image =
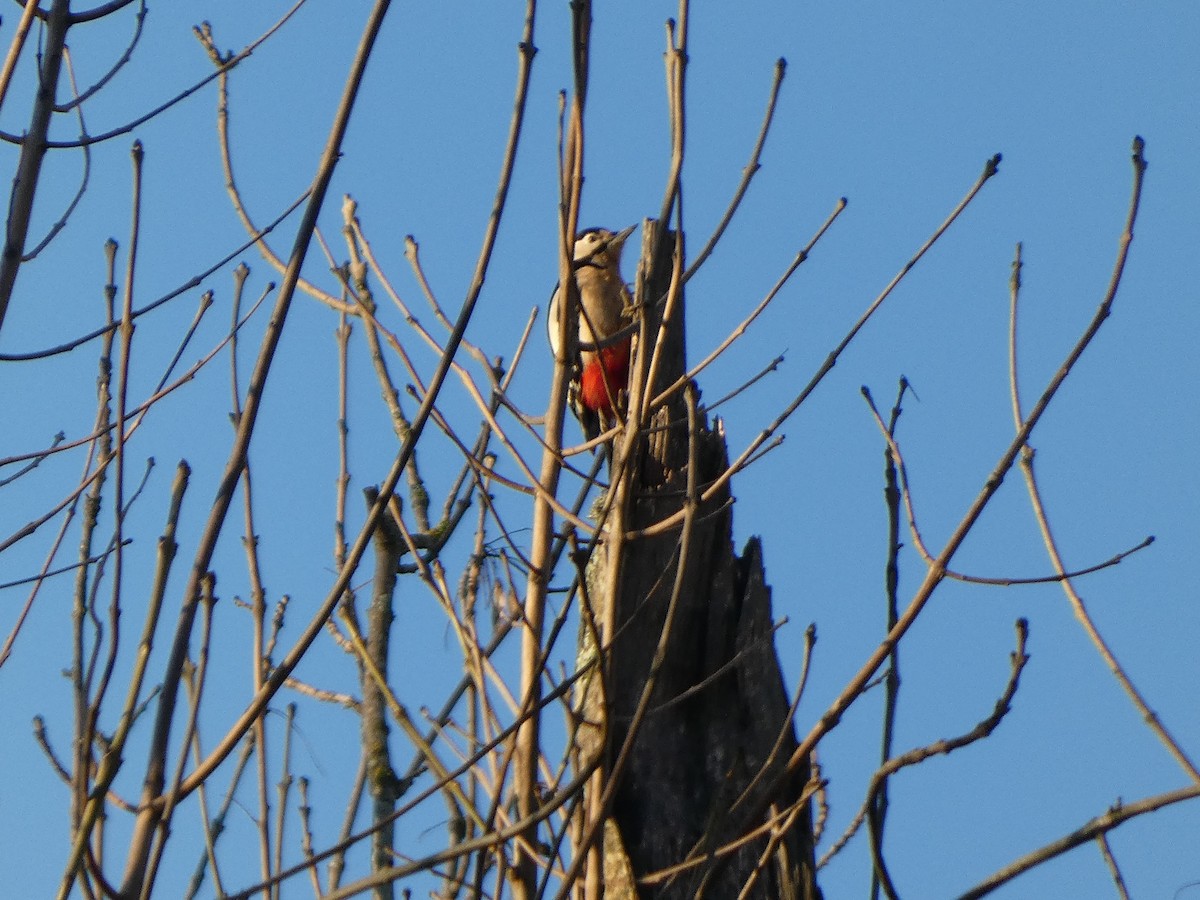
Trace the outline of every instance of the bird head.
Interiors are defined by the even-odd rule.
[[[619,232],[613,232],[603,228],[589,228],[579,234],[574,246],[574,262],[576,267],[591,266],[603,268],[619,264],[621,252],[625,242],[637,227],[633,225]]]

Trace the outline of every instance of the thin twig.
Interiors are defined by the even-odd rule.
[[[1096,839],[1100,851],[1113,879],[1114,885],[1118,893],[1120,900],[1129,900],[1129,894],[1119,868],[1109,846],[1107,835],[1102,833]]]
[[[805,387],[774,421],[764,429],[714,483],[702,495],[702,501],[710,500],[743,467],[745,460],[754,454],[784,423],[809,396],[832,369],[840,356],[904,277],[948,229],[972,201],[989,179],[997,173],[1000,158],[999,154],[988,160],[982,174],[963,199],[915,254],[892,279],[833,350]],[[627,537],[634,539],[661,534],[678,525],[683,513],[676,513],[658,523],[632,532]]]
[[[299,0],[283,16],[258,38],[237,54],[228,55],[219,70],[210,74],[168,100],[131,121],[103,133],[69,141],[45,141],[47,149],[72,149],[104,142],[131,132],[196,93],[208,84],[247,58],[280,28],[307,0]],[[0,140],[12,144],[23,144],[26,136],[0,131]],[[89,13],[70,14],[70,25],[83,22],[95,17]],[[119,6],[127,5],[133,0],[119,0]]]
[[[3,251],[0,255],[0,329],[3,324],[21,265],[41,169],[49,144],[47,139],[55,102],[69,22],[70,0],[53,0],[46,19],[45,34],[45,51],[29,125],[25,133],[19,140],[21,147],[7,218]]]
[[[750,326],[775,298],[797,270],[808,258],[815,246],[845,209],[847,204],[846,198],[840,198],[834,210],[821,226],[806,246],[799,251],[783,274],[767,294],[745,319],[740,322],[713,351],[670,386],[658,394],[651,403],[652,407],[656,407],[665,402],[685,382],[694,378],[727,350],[730,345],[743,335]]]
[[[74,99],[69,103],[58,105],[55,109],[55,113],[64,113],[78,107],[84,102],[101,91],[120,71],[131,59],[143,33],[144,24],[148,11],[145,0],[139,0],[139,9],[135,16],[135,25],[133,33],[123,52],[105,74],[81,93],[76,90]],[[81,20],[72,15],[72,25]],[[86,132],[81,130],[81,138],[87,138]],[[87,150],[89,145],[85,143],[83,149]],[[133,0],[126,0],[127,4]]]
[[[872,778],[864,808],[867,812],[874,872],[879,884],[890,900],[897,900],[898,895],[883,859],[882,844],[882,820],[871,813],[879,808],[878,794],[886,788],[888,778],[902,768],[917,764],[935,755],[945,755],[989,736],[998,726],[1011,709],[1012,701],[1018,688],[1020,676],[1029,658],[1025,651],[1028,634],[1028,623],[1024,618],[1016,622],[1017,640],[1016,648],[1010,656],[1011,670],[1008,681],[990,716],[979,723],[969,732],[954,738],[942,740],[921,748],[917,748],[887,761]]]
[[[25,263],[37,257],[65,227],[72,214],[85,194],[90,179],[91,163],[90,147],[84,146],[83,151],[83,166],[79,186],[64,212],[33,249],[23,253],[21,262]],[[69,47],[63,46],[63,58],[72,92],[79,99],[74,70]],[[86,127],[83,116],[82,106],[77,106],[77,115],[81,134],[86,135]]]
[[[886,430],[889,445],[885,450],[885,485],[884,494],[887,513],[887,538],[885,570],[885,633],[890,632],[897,622],[899,614],[898,585],[899,581],[900,523],[900,494],[897,482],[896,458],[891,449],[902,408],[903,397],[908,387],[907,379],[902,377]],[[899,664],[899,644],[892,648],[885,677],[885,695],[880,756],[880,765],[886,765],[893,752],[895,723],[901,682]],[[871,823],[872,847],[882,848],[889,801],[886,775],[871,794],[866,809]],[[881,886],[882,858],[880,849],[875,853],[880,863],[873,867],[870,894],[871,900],[877,900]]]
[[[893,646],[907,633],[944,577],[945,569],[1002,483],[1005,476],[1059,389],[1108,316],[1118,289],[1140,201],[1145,165],[1142,155],[1143,142],[1137,137],[1133,149],[1134,178],[1129,211],[1112,279],[1094,318],[1042,393],[1016,435],[986,479],[984,485],[937,558],[897,623],[804,738],[790,759],[785,773],[777,781],[792,774],[806,764],[809,755],[821,738],[839,723],[843,714],[858,698],[888,656]],[[751,822],[760,816],[761,809],[750,809],[742,814]]]
[[[120,347],[117,370],[116,407],[114,421],[116,435],[114,457],[114,539],[115,547],[109,615],[109,654],[91,704],[97,715],[112,678],[120,643],[121,602],[124,564],[125,480],[127,468],[126,455],[127,440],[125,427],[128,416],[128,395],[134,326],[128,312],[132,309],[140,227],[140,218],[142,197],[143,147],[139,141],[135,141],[130,152],[133,171],[132,184],[130,242],[127,254]],[[122,714],[122,720],[113,741],[119,759],[122,746],[134,719],[140,688],[140,679],[136,677],[130,681],[138,687],[129,691]],[[97,802],[85,810],[82,826],[75,836],[67,878],[73,878],[87,834],[102,811]],[[105,789],[110,786],[119,766],[119,761],[110,768]],[[152,608],[147,617],[148,624],[156,619]],[[150,640],[150,631],[143,635],[143,646]]]
[[[0,73],[0,107],[2,105],[12,80],[12,76],[28,35],[34,14],[38,9],[38,0],[26,0],[21,17],[18,22],[14,35]]]
[[[142,863],[162,812],[161,790],[167,745],[178,693],[180,671],[190,641],[196,603],[242,471],[259,412],[263,391],[295,292],[299,276],[340,150],[371,50],[391,0],[376,0],[365,27],[313,184],[310,199],[298,231],[277,303],[261,345],[260,353],[248,387],[247,398],[232,447],[183,592],[183,609],[166,665],[161,698],[150,742],[150,760],[146,772],[142,806],[130,844],[125,891],[131,892],[141,885]],[[233,749],[307,649],[341,595],[350,572],[343,572],[333,593],[294,648],[270,676],[240,718],[181,787],[183,797],[192,791]],[[373,510],[355,548],[360,556],[379,516],[379,508]]]
[[[229,99],[228,85],[231,55],[223,55],[216,46],[210,24],[206,22],[193,31],[217,69],[213,75],[218,81],[217,134],[225,180],[226,189],[234,209],[248,234],[253,235],[260,233],[250,217],[243,200],[234,173],[231,144],[229,134]],[[297,284],[301,290],[336,310],[348,311],[337,299],[302,277],[298,277]],[[265,260],[282,275],[286,276],[290,261],[285,261],[278,256],[262,236],[253,242]]]
[[[540,487],[534,504],[520,653],[520,691],[522,708],[530,713],[521,717],[514,750],[513,790],[519,818],[530,823],[518,833],[524,845],[536,843],[537,771],[540,742],[540,711],[543,692],[541,663],[546,593],[551,573],[548,565],[555,529],[552,499],[556,497],[561,469],[560,447],[565,410],[568,372],[565,358],[555,354],[545,421],[545,441],[538,483]],[[565,315],[561,316],[559,337],[564,353],[572,353],[577,334],[572,313],[579,305],[572,267],[574,235],[578,232],[583,160],[583,110],[586,98],[588,41],[591,11],[591,0],[581,0],[572,7],[575,92],[571,102],[565,156],[560,155],[559,248],[559,283],[563,286]],[[515,900],[532,900],[537,890],[537,862],[529,852],[520,849],[513,864]],[[523,49],[531,45],[534,4],[529,4]]]
[[[776,61],[773,81],[763,121],[749,161],[743,171],[742,178],[720,222],[704,246],[683,274],[682,280],[685,285],[705,262],[711,254],[733,218],[743,199],[755,174],[761,169],[760,159],[773,118],[779,94],[786,71],[787,61],[781,57]]]
[[[490,830],[475,841],[463,845],[459,849],[464,853],[500,845],[551,815],[577,791],[593,769],[589,766],[549,799],[532,821],[519,820],[500,834]],[[519,719],[503,729],[459,766],[447,772],[447,781],[439,779],[419,793],[393,813],[392,820],[398,819],[412,811],[433,795],[445,790],[448,781],[461,777],[497,748],[511,741],[521,724]],[[226,900],[245,900],[270,884],[279,883],[303,871],[314,862],[339,855],[374,832],[376,824],[350,835],[332,846],[314,855],[313,859],[277,873],[270,882],[253,885],[230,897]],[[545,695],[540,702],[543,708],[569,694],[575,684],[591,670],[585,666]],[[436,864],[454,857],[452,851],[419,861],[416,869],[391,870],[393,877],[399,877],[412,871],[421,871],[424,866]],[[354,896],[350,893],[338,896]]]
[[[1136,545],[1114,555],[1107,560],[1066,573],[1026,577],[1004,576],[979,576],[946,569],[945,578],[972,584],[1006,587],[1062,582],[1069,579],[1097,572],[1120,564],[1124,559],[1152,545],[1156,538],[1151,534]],[[888,452],[898,466],[900,495],[903,499],[915,548],[927,564],[933,564],[934,557],[925,544],[916,521],[915,508],[906,464],[900,447],[889,426],[885,425],[876,407],[870,389],[863,385],[861,392],[877,425],[888,444]]]
[[[1200,797],[1200,784],[1192,784],[1185,787],[1155,795],[1130,803],[1118,801],[1104,813],[1090,820],[1071,833],[1041,847],[1007,865],[959,896],[958,900],[978,900],[1027,871],[1074,848],[1090,842],[1132,819],[1177,803]]]
[[[1193,780],[1200,784],[1200,770],[1167,728],[1120,664],[1111,648],[1099,631],[1082,598],[1075,589],[1072,580],[1073,573],[1067,573],[1057,542],[1053,534],[1034,472],[1034,453],[1027,444],[1022,452],[1020,467],[1025,479],[1031,503],[1049,558],[1058,575],[1058,580],[1079,622],[1106,664],[1140,714],[1147,727],[1151,730],[1174,759]]]

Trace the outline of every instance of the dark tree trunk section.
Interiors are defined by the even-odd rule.
[[[819,898],[814,875],[811,810],[804,808],[779,840],[774,855],[760,866],[770,831],[719,860],[711,857],[669,879],[640,885],[636,892],[614,882],[612,855],[622,848],[634,877],[641,879],[690,857],[706,855],[758,825],[736,814],[734,804],[752,782],[757,785],[736,809],[754,808],[797,745],[772,637],[771,593],[765,582],[760,541],[752,539],[739,557],[732,544],[730,494],[723,490],[698,508],[666,658],[619,784],[610,815],[617,828],[606,832],[606,898],[735,898],[758,868],[750,898]],[[626,739],[663,627],[677,576],[679,530],[626,542],[619,556],[613,620],[616,626],[607,669],[610,734],[608,752],[610,765]],[[634,447],[630,498],[623,517],[626,532],[651,525],[684,508],[689,447],[686,404],[679,393],[652,417],[650,438]],[[664,310],[655,301],[669,290],[674,235],[647,221],[638,288],[649,326],[642,334],[656,335]],[[701,412],[696,438],[699,488],[709,486],[729,465],[720,421],[711,428]],[[652,397],[686,372],[681,302],[667,337]],[[613,575],[609,550],[602,542],[589,575],[595,597]],[[807,774],[801,773],[770,801],[776,811],[786,810],[801,796]]]

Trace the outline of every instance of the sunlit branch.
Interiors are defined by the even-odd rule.
[[[216,347],[191,367],[187,372],[140,404],[127,412],[131,416],[136,414],[138,418],[127,431],[126,440],[134,434],[144,421],[146,414],[158,400],[176,390],[193,379],[197,373],[223,349],[229,339],[228,334]],[[0,541],[0,552],[34,533],[59,512],[71,504],[86,490],[101,477],[106,468],[102,466],[82,480],[66,497],[43,515],[27,524],[7,538]],[[79,440],[66,443],[54,449],[55,453],[73,448],[111,434],[116,426],[110,422],[100,426],[96,432]],[[39,454],[27,454],[0,461],[0,465],[31,458]],[[241,321],[242,326],[252,316],[266,295],[265,293]]]
[[[794,735],[794,721],[797,710],[806,688],[809,675],[812,657],[817,638],[816,623],[809,623],[804,634],[804,645],[800,676],[787,713],[781,725],[775,742],[760,768],[742,791],[738,801],[750,794],[765,777],[768,770],[774,764],[786,741]],[[773,641],[773,634],[788,622],[784,619],[775,625],[769,636],[765,634],[762,640]],[[814,765],[812,778],[817,778],[817,770]]]
[[[430,416],[477,302],[490,259],[496,232],[507,195],[523,111],[528,72],[523,70],[519,83],[513,126],[495,202],[474,278],[425,398],[415,416],[409,438],[400,449],[390,470],[380,484],[381,501],[372,507],[329,592],[292,648],[272,671],[263,689],[255,695],[232,727],[203,762],[194,770],[184,787],[191,791],[225,758],[244,731],[279,689],[319,633],[342,596],[387,505],[381,500],[393,491]],[[315,226],[316,216],[335,162],[350,110],[370,51],[388,5],[387,0],[378,0],[363,34],[364,38],[347,83],[346,93],[327,147],[310,206],[297,241],[297,251],[283,286],[289,302],[296,286],[295,280],[307,240]],[[212,543],[207,541],[202,551],[205,559],[213,551]],[[235,448],[233,463],[245,452],[245,447]],[[211,540],[215,542],[216,532],[211,529]],[[217,527],[222,513],[213,520]]]
[[[568,376],[566,357],[555,354],[544,423],[545,439],[537,496],[531,518],[530,564],[524,602],[524,626],[521,631],[519,690],[523,707],[532,713],[522,717],[514,749],[514,792],[519,818],[530,821],[518,833],[526,844],[536,843],[537,772],[540,743],[540,709],[543,696],[541,663],[546,591],[551,575],[549,561],[555,529],[552,499],[556,497],[561,468],[561,444]],[[565,315],[560,317],[559,344],[565,353],[572,353],[578,330],[573,311],[579,307],[576,285],[572,276],[573,245],[579,226],[584,146],[583,111],[586,99],[591,11],[590,0],[583,0],[572,7],[573,69],[575,91],[571,101],[565,148],[560,154],[559,239],[559,282],[562,286]],[[514,884],[516,900],[533,900],[537,885],[536,859],[525,850],[514,861]],[[533,2],[528,7],[526,46],[532,42]]]
[[[162,812],[160,793],[164,775],[165,757],[179,686],[179,673],[190,642],[196,603],[225,521],[257,421],[263,389],[288,315],[319,212],[322,207],[369,57],[390,2],[377,0],[367,20],[313,183],[310,198],[298,230],[275,309],[262,341],[260,353],[248,386],[247,398],[230,454],[207,520],[202,530],[182,600],[180,618],[166,665],[161,700],[151,736],[142,806],[129,848],[125,885],[131,890],[141,885],[147,849]],[[351,571],[343,571],[334,592],[284,661],[274,671],[241,717],[180,789],[186,797],[232,750],[288,675],[316,636],[343,591]],[[352,569],[356,566],[381,511],[378,505],[372,511],[356,545]],[[402,465],[411,451],[411,443],[398,461]],[[390,494],[394,481],[385,488]]]
[[[392,867],[375,872],[338,890],[325,894],[323,900],[347,900],[358,895],[374,886],[393,882],[416,873],[429,870],[438,865],[481,849],[489,849],[500,846],[511,840],[520,840],[523,833],[531,829],[535,831],[538,824],[553,815],[561,807],[575,797],[580,786],[592,774],[590,767],[581,772],[561,791],[535,810],[533,814],[519,819],[508,827],[488,833],[404,865]],[[229,896],[228,900],[249,900],[250,892],[243,892]]]
[[[337,367],[338,390],[337,413],[338,473],[335,482],[334,545],[333,552],[334,565],[339,571],[344,567],[347,554],[346,525],[346,512],[347,496],[351,478],[349,470],[349,425],[348,406],[349,384],[349,344],[352,331],[350,316],[344,312],[339,314],[339,324],[335,332],[338,358]],[[353,649],[336,624],[336,619],[331,617],[326,624],[327,629],[337,644],[344,652],[351,653]],[[358,622],[353,589],[348,589],[342,603],[343,614]]]
[[[774,77],[763,121],[749,161],[743,171],[742,178],[722,218],[713,233],[682,276],[682,281],[685,285],[705,262],[711,254],[739,208],[753,178],[761,168],[760,159],[773,118],[779,94],[786,71],[786,60],[780,57],[775,64]]]
[[[1126,558],[1150,546],[1156,539],[1151,534],[1136,545],[1118,553],[1106,560],[1074,571],[1042,576],[1021,577],[971,575],[947,569],[944,577],[966,583],[1006,587],[1061,582],[1068,579],[1094,573],[1119,564]],[[877,425],[888,444],[889,452],[896,462],[900,478],[900,489],[907,515],[914,546],[927,564],[934,563],[934,557],[925,544],[916,523],[914,507],[906,466],[901,450],[890,428],[884,424],[868,387],[862,386],[861,392]]]
[[[757,436],[717,482],[705,491],[702,500],[708,500],[725,485],[746,458],[750,457],[767,440],[771,437],[809,396],[832,369],[840,356],[905,276],[948,229],[976,196],[987,181],[997,173],[1000,157],[998,153],[988,161],[982,174],[963,199],[915,254],[892,279],[834,349],[806,386],[775,420]],[[676,513],[664,521],[630,534],[630,538],[646,537],[661,533],[678,524],[682,514]]]
[[[72,612],[72,689],[74,710],[73,773],[70,819],[72,828],[79,829],[89,799],[98,711],[92,703],[93,669],[101,640],[101,626],[94,614],[93,602],[88,592],[89,569],[81,567],[75,579]],[[116,331],[110,331],[103,337],[98,362],[96,425],[97,435],[89,445],[79,491],[67,501],[68,515],[64,517],[63,533],[69,520],[74,514],[79,497],[87,485],[88,494],[84,502],[81,526],[80,555],[85,556],[91,552],[111,455],[111,393],[112,349]],[[115,275],[117,244],[111,237],[104,245],[106,279],[102,294],[106,320],[110,323],[114,321],[116,292]],[[85,666],[86,629],[89,621],[92,625],[92,647]],[[88,475],[94,461],[98,461],[95,473]]]
[[[369,827],[346,837],[336,844],[314,855],[311,860],[277,873],[270,882],[253,885],[225,900],[245,900],[271,883],[279,883],[305,870],[307,866],[334,856],[357,844],[374,832],[379,822]],[[524,828],[548,818],[573,794],[577,792],[591,770],[590,766],[551,798],[532,822],[519,821],[501,833],[488,832],[497,844],[510,839]],[[448,779],[458,779],[471,770],[482,760],[510,741],[530,711],[526,710],[523,717],[509,725],[457,767],[447,772]],[[592,669],[586,665],[548,692],[540,701],[539,710],[559,701]],[[440,778],[391,814],[392,820],[398,819],[415,809],[432,796],[447,789]],[[473,843],[464,852],[472,852],[476,849],[495,846],[483,835],[478,843]],[[444,710],[448,718],[450,703]],[[450,857],[434,861],[441,862]]]
[[[667,92],[667,102],[670,118],[672,148],[669,171],[665,191],[658,218],[665,226],[670,224],[672,208],[682,208],[682,183],[681,178],[686,145],[686,107],[685,103],[686,69],[688,58],[688,0],[680,0],[678,11],[678,22],[668,19],[666,24],[667,48],[665,55]]]
[[[348,267],[349,281],[346,285],[351,288],[357,301],[369,318],[364,333],[367,339],[372,364],[398,440],[403,443],[412,426],[400,405],[399,393],[392,380],[379,342],[374,316],[376,305],[367,280],[367,266],[363,263],[356,231],[350,224],[354,219],[352,202],[348,199],[343,205],[343,215],[347,222],[344,232],[351,258]],[[419,529],[425,533],[430,529],[428,514],[429,498],[418,467],[415,449],[406,470],[409,486],[410,505]]]
[[[675,554],[669,565],[674,567],[675,578],[653,657],[622,743],[605,775],[603,793],[590,807],[586,826],[571,866],[563,880],[563,887],[560,896],[571,887],[585,865],[593,844],[598,840],[643,722],[650,709],[653,691],[665,661],[681,593],[685,584],[699,502],[697,429],[698,422],[696,389],[691,386],[686,392],[688,420],[688,462],[686,472],[687,491],[683,504],[684,520]],[[614,632],[609,628],[604,637]]]
[[[1095,316],[1041,395],[984,483],[983,487],[932,566],[897,623],[800,743],[790,760],[787,769],[788,776],[805,765],[809,755],[820,739],[839,723],[843,714],[861,694],[864,688],[888,656],[892,648],[907,632],[944,577],[945,569],[997,490],[1060,387],[1109,314],[1118,289],[1139,206],[1145,168],[1142,139],[1136,138],[1133,147],[1134,179],[1129,211],[1118,253],[1113,277]],[[745,814],[754,819],[761,810],[754,809]],[[984,175],[984,181],[993,171],[990,164]]]
[[[1020,464],[1033,510],[1048,556],[1075,615],[1100,655],[1147,725],[1171,755],[1193,781],[1200,784],[1200,769],[1166,727],[1116,658],[1115,654],[1099,631],[1082,598],[1076,591],[1072,582],[1075,573],[1068,573],[1050,524],[1034,471],[1034,450],[1026,443],[1022,449]]]
[[[265,590],[262,580],[254,513],[252,468],[248,456],[244,462],[241,475],[244,531],[242,543],[246,558],[246,569],[249,582],[251,627],[249,655],[252,689],[260,690],[269,662],[264,653],[266,605]],[[255,767],[258,810],[255,820],[258,842],[260,867],[263,877],[269,877],[271,872],[270,843],[270,803],[268,785],[269,746],[265,717],[260,716],[252,726],[255,748]],[[232,408],[229,421],[237,428],[244,408],[239,387],[239,363],[235,337],[230,346]],[[234,272],[235,287],[231,315],[236,323],[241,301],[241,294],[248,271],[243,263]],[[181,764],[169,796],[176,798],[183,773]],[[169,816],[172,803],[169,799],[164,812],[164,820]],[[205,603],[206,613],[210,604]]]
[[[638,885],[652,886],[664,883],[686,871],[708,863],[724,860],[743,847],[774,831],[791,818],[794,810],[801,808],[809,802],[817,786],[814,782],[810,782],[796,801],[788,806],[773,812],[761,823],[722,845],[712,848],[701,854],[693,854],[679,863],[639,877]]]
[[[312,809],[308,793],[309,779],[303,776],[298,779],[298,796],[299,800],[297,811],[300,819],[301,837],[301,852],[307,859],[313,856],[313,843],[311,819]],[[321,885],[318,871],[314,863],[309,870],[314,896],[319,896],[321,892]],[[277,869],[282,868],[282,861]]]
[[[1097,836],[1096,841],[1099,849],[1112,878],[1120,900],[1130,900],[1129,894],[1125,882],[1115,858],[1112,853],[1106,834],[1103,833]]]
[[[87,803],[82,807],[78,821],[74,826],[73,845],[59,893],[64,900],[77,876],[79,862],[91,836],[91,829],[103,810],[97,798],[109,789],[119,771],[124,745],[138,716],[138,701],[150,659],[150,650],[157,627],[169,571],[177,549],[175,534],[190,472],[185,462],[181,462],[175,477],[165,531],[159,542],[158,560],[135,665],[129,678],[127,695],[121,715],[110,743],[110,751],[102,757]],[[107,674],[97,689],[89,709],[90,729],[94,729],[100,702],[106,691]],[[114,633],[109,643],[115,647],[117,637]],[[78,777],[85,778],[85,773],[80,772]]]
[[[11,43],[0,73],[0,107],[2,107],[12,80],[12,76],[28,35],[34,14],[38,9],[39,0],[26,0]]]
[[[253,242],[265,260],[281,274],[286,276],[289,263],[278,256],[266,241],[252,221],[246,208],[234,173],[229,128],[228,58],[216,48],[209,23],[205,23],[195,31],[196,36],[218,69],[214,75],[218,80],[217,133],[227,192],[234,209],[248,234],[260,236]],[[350,312],[339,300],[302,277],[297,276],[297,285],[306,293],[336,310]]]
[[[125,283],[115,394],[114,500],[113,504],[115,549],[109,610],[109,652],[92,700],[93,708],[98,711],[107,692],[116,664],[120,641],[121,602],[124,564],[123,540],[126,514],[125,493],[128,405],[128,389],[134,325],[129,314],[132,308],[140,229],[144,154],[142,144],[135,140],[131,152],[133,173],[132,184],[130,237],[126,260]],[[126,699],[121,722],[114,735],[113,746],[119,760],[125,738],[131,726],[141,687],[141,677],[130,678],[130,690]],[[79,859],[76,853],[100,812],[99,804],[92,804],[85,811],[83,821],[72,851],[73,862],[68,867],[69,873]],[[143,646],[151,642],[153,633],[149,628],[143,635]],[[147,624],[156,619],[156,612],[152,605],[147,614]],[[110,768],[109,785],[116,772],[118,764]],[[140,485],[133,494],[130,503],[141,491]]]
[[[656,407],[662,403],[678,389],[682,383],[694,378],[722,354],[730,345],[744,334],[748,328],[768,306],[797,270],[808,258],[814,247],[846,207],[847,203],[846,198],[841,198],[833,211],[806,246],[797,254],[788,268],[764,298],[754,309],[722,342],[718,347],[669,387],[653,399],[652,406]]]
[[[535,479],[524,482],[514,480],[485,467],[462,442],[441,413],[435,411],[434,416],[436,423],[445,435],[453,442],[469,465],[480,475],[486,475],[500,485],[520,493],[545,501],[553,511],[584,532],[590,532],[594,530],[592,526],[565,507],[556,497],[547,492],[543,486]]]
[[[1076,847],[1089,842],[1134,818],[1180,802],[1200,797],[1200,784],[1193,784],[1186,787],[1148,797],[1131,803],[1119,801],[1103,814],[1092,819],[1073,832],[1018,859],[998,871],[959,896],[958,900],[978,900],[1027,871]]]
[[[346,852],[359,838],[352,838],[353,826],[362,797],[365,791],[367,774],[365,753],[360,753],[358,768],[350,791],[343,821],[338,840],[333,851],[326,854],[330,859],[328,870],[328,885],[331,890],[339,886],[344,869]],[[315,865],[322,857],[315,853],[308,856],[310,863]],[[281,880],[285,876],[281,873],[276,877]]]
[[[452,327],[434,293],[419,259],[419,246],[413,235],[405,235],[405,255],[432,310],[437,321],[448,330]],[[493,375],[493,387],[495,379],[487,356],[474,344],[464,339],[463,346],[471,356],[477,360],[485,372]],[[385,280],[389,294],[412,325],[417,321],[391,285]],[[378,266],[371,253],[371,266],[378,271]],[[361,227],[355,219],[355,228],[361,235]],[[432,340],[431,335],[427,339]]]
[[[179,792],[186,768],[188,757],[198,740],[198,719],[206,685],[212,635],[213,614],[217,599],[215,595],[215,578],[208,578],[202,586],[201,607],[201,629],[198,653],[198,663],[193,665],[190,658],[185,662],[185,668],[190,674],[185,673],[186,690],[189,704],[189,711],[180,745],[174,774],[169,782],[162,819],[163,825],[156,838],[147,867],[147,884],[154,884],[171,831],[171,823],[181,797]],[[264,746],[256,742],[255,749],[260,756],[263,752]]]

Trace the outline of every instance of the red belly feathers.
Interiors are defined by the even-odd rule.
[[[632,338],[613,346],[603,348],[585,363],[580,379],[580,400],[583,406],[592,411],[610,417],[614,414],[613,403],[621,392],[627,388]]]

